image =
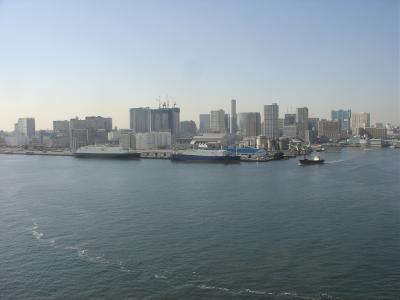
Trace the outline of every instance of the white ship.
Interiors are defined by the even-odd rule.
[[[124,149],[120,147],[100,146],[85,146],[80,148],[73,153],[74,157],[79,158],[102,158],[125,159],[135,159],[140,158],[140,153],[134,152]]]

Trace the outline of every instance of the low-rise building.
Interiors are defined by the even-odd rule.
[[[4,141],[7,147],[8,146],[12,147],[21,146],[25,146],[29,145],[29,137],[27,136],[16,134],[18,135],[6,136],[4,137]]]
[[[128,133],[120,133],[118,137],[119,139],[119,146],[126,150],[127,149],[136,149],[136,138],[135,134],[131,132],[126,132]]]
[[[172,145],[172,137],[171,132],[148,132],[146,133],[139,133],[135,134],[136,144],[136,150],[145,150],[166,149],[171,149]]]
[[[369,138],[378,139],[387,139],[387,129],[382,127],[383,128],[373,127],[366,127],[364,130],[364,134],[368,136]]]

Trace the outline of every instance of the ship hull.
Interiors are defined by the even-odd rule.
[[[299,163],[302,165],[319,165],[324,163],[324,160],[317,160],[319,161],[311,160],[299,160]]]
[[[140,157],[140,153],[74,153],[74,157],[77,158],[87,158],[106,159],[139,159]]]
[[[240,157],[238,156],[206,156],[194,155],[178,154],[174,154],[170,157],[172,161],[185,162],[220,162],[227,163],[240,162]]]

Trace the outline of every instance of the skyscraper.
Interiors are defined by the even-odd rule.
[[[53,121],[53,140],[54,146],[59,147],[68,147],[70,142],[69,139],[69,121],[67,120],[64,120],[60,121]]]
[[[237,130],[238,130],[236,106],[236,101],[237,100],[233,99],[231,101],[231,119],[230,126],[231,134],[236,134]]]
[[[270,139],[274,139],[279,138],[279,106],[275,103],[274,103],[270,105],[264,105],[264,118],[265,134],[266,138]]]
[[[318,120],[318,136],[321,140],[322,141],[332,140],[336,140],[340,139],[341,135],[340,128],[340,122],[338,121]]]
[[[151,109],[151,131],[167,131],[171,132],[172,138],[172,143],[174,143],[177,136],[179,136],[180,120],[180,109],[176,107],[162,107],[157,109]]]
[[[196,135],[197,129],[196,123],[193,121],[181,121],[180,124],[180,137],[183,138],[190,138]]]
[[[98,130],[103,130],[107,132],[111,131],[112,129],[112,118],[107,118],[99,116],[90,116],[85,118],[86,122],[87,121],[89,127]]]
[[[229,114],[225,114],[225,132],[229,134],[230,132],[230,120],[231,122],[230,116]]]
[[[346,132],[350,131],[351,127],[350,120],[351,122],[351,111],[350,109],[348,110],[332,110],[331,113],[331,120],[334,121],[338,121],[340,125],[340,130],[342,131],[346,131]]]
[[[144,108],[131,108],[130,111],[130,128],[133,132],[137,133],[142,132],[150,132],[151,128],[151,109],[148,107]]]
[[[220,133],[225,133],[226,131],[225,117],[225,113],[224,110],[220,109],[220,110],[211,111],[210,114],[210,130],[211,132]]]
[[[286,126],[295,125],[296,123],[296,114],[285,114],[284,117],[284,126]]]
[[[245,112],[243,113],[239,113],[238,118],[239,127],[240,135],[244,137],[255,137],[260,135],[261,133],[261,114],[258,112]]]
[[[297,136],[304,141],[307,142],[309,141],[308,132],[308,109],[307,107],[303,107],[301,108],[297,108],[296,123],[297,121]]]
[[[83,146],[97,144],[103,144],[107,143],[108,139],[108,134],[112,129],[112,118],[105,118],[100,116],[92,117],[88,116],[84,120],[80,120],[77,116],[75,119],[71,119],[69,123],[69,143],[71,149],[77,149]]]
[[[200,133],[208,133],[210,130],[210,114],[200,114],[199,117],[199,129]]]
[[[351,122],[352,134],[355,135],[359,135],[360,131],[360,129],[365,129],[366,127],[370,127],[370,113],[364,112],[360,113],[353,113],[351,117]]]
[[[95,134],[94,129],[89,127],[87,120],[82,120],[77,117],[75,119],[71,119],[69,123],[70,124],[69,129],[69,140],[70,148],[73,149],[77,149],[83,146],[94,144],[94,136]]]
[[[18,134],[26,137],[31,138],[35,135],[35,119],[33,118],[19,118],[18,121],[17,130],[18,128]]]

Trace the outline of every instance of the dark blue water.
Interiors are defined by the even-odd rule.
[[[400,299],[400,151],[376,149],[368,151],[346,149],[322,154],[328,163],[322,166],[298,166],[296,160],[261,163],[244,163],[232,165],[175,163],[162,160],[121,161],[105,160],[82,160],[66,157],[0,156],[0,299],[265,299]]]

